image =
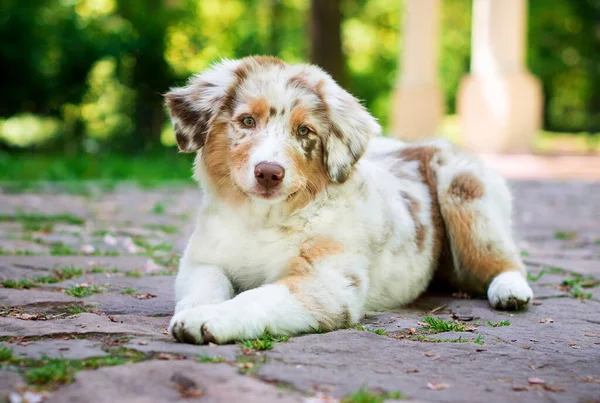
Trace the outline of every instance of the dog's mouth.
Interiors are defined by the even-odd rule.
[[[271,201],[275,202],[287,199],[288,195],[279,187],[278,188],[266,189],[254,189],[246,193],[252,197],[261,200]]]

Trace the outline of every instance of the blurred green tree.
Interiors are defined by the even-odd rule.
[[[273,54],[289,62],[312,60],[325,68],[363,101],[385,126],[388,121],[390,95],[396,82],[402,30],[403,10],[402,1],[376,0],[47,0],[42,1],[0,0],[0,61],[3,71],[0,79],[3,95],[0,99],[0,147],[42,147],[74,153],[97,150],[142,151],[173,143],[161,96],[169,87],[184,83],[188,76],[205,68],[220,58],[236,58],[254,54]],[[544,125],[547,130],[600,132],[600,0],[529,0],[528,64],[533,73],[541,78],[545,94]],[[444,0],[442,12],[440,79],[449,113],[454,113],[457,84],[469,68],[471,0]]]

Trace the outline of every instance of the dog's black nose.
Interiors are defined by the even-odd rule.
[[[255,177],[258,183],[266,189],[273,188],[280,184],[283,179],[285,175],[285,171],[283,167],[275,163],[267,162],[262,162],[257,164],[254,171]]]

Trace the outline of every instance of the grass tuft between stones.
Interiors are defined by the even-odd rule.
[[[245,347],[254,350],[268,350],[273,348],[276,343],[283,342],[289,340],[289,336],[281,335],[272,335],[267,331],[265,330],[262,336],[253,340],[247,340],[237,343]]]
[[[75,297],[87,297],[92,295],[95,293],[100,293],[101,289],[95,285],[75,285],[71,287],[64,290],[65,294]]]
[[[468,331],[466,327],[463,323],[456,321],[447,321],[441,318],[435,318],[425,314],[424,320],[425,324],[423,327],[429,331],[429,333],[437,333],[448,332],[452,331],[455,332],[464,332]]]
[[[510,321],[506,320],[501,321],[497,322],[493,322],[488,320],[486,323],[487,326],[494,327],[501,327],[510,326]]]
[[[21,357],[16,357],[12,349],[5,346],[0,346],[0,363],[2,367],[7,367],[22,373],[26,382],[41,389],[54,389],[59,386],[71,383],[74,379],[75,375],[78,371],[89,369],[97,369],[103,367],[121,365],[128,362],[138,362],[146,359],[146,355],[135,351],[122,348],[113,349],[110,356],[95,357],[79,360],[59,358],[55,358],[44,356],[38,360]]]
[[[365,388],[366,387],[361,387],[358,391],[351,394],[341,399],[341,403],[382,403],[386,400],[391,399],[395,400],[399,400],[408,398],[408,396],[399,391],[391,392],[377,392],[371,391]]]

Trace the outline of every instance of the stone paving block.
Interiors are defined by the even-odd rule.
[[[0,344],[10,348],[14,351],[14,356],[21,356],[34,359],[39,359],[46,355],[54,358],[77,359],[83,359],[91,357],[96,357],[109,355],[110,354],[102,350],[103,342],[82,339],[62,340],[51,340],[44,340],[30,341],[23,343],[14,343],[0,342]]]
[[[213,346],[197,346],[188,344],[178,343],[173,338],[166,341],[141,339],[135,338],[122,345],[123,347],[133,349],[145,353],[165,353],[176,354],[190,358],[202,356],[211,357],[217,357],[222,358],[227,361],[235,361],[240,352],[239,346],[235,345]]]
[[[55,269],[82,269],[84,274],[52,284],[37,284],[35,289],[0,288],[0,338],[18,353],[37,358],[43,353],[81,358],[103,353],[114,344],[144,353],[151,361],[78,373],[76,382],[49,393],[51,401],[173,401],[203,391],[202,401],[296,401],[311,395],[316,403],[321,396],[343,397],[363,386],[376,391],[400,391],[411,396],[411,401],[517,401],[592,401],[600,396],[600,287],[583,288],[579,299],[562,281],[577,278],[573,273],[600,279],[600,184],[577,182],[510,182],[514,189],[514,229],[529,270],[535,300],[526,312],[504,312],[491,310],[486,299],[430,292],[411,304],[388,312],[370,313],[362,320],[363,329],[295,337],[258,356],[242,358],[258,360],[253,375],[239,375],[236,361],[244,351],[239,345],[211,347],[176,343],[166,331],[174,303],[173,276],[152,276],[173,270],[194,226],[194,216],[202,195],[194,186],[145,190],[120,182],[111,193],[96,186],[90,196],[65,195],[65,188],[49,186],[39,193],[0,195],[0,214],[17,216],[21,211],[43,215],[66,213],[85,220],[84,224],[52,223],[51,228],[24,228],[20,221],[0,221],[0,280],[34,280],[38,277],[56,275]],[[426,314],[449,321],[459,318],[470,331],[430,334],[422,324]],[[83,298],[70,297],[61,290],[83,283],[97,285],[103,291]],[[0,402],[3,393],[22,380],[17,373],[0,371]],[[192,360],[199,355],[225,358],[225,364],[199,364]],[[160,242],[173,246],[173,253],[151,249]],[[40,256],[10,255],[15,249],[44,254]],[[567,271],[539,273],[546,267],[557,267]],[[94,256],[97,251],[115,253],[119,256]],[[94,313],[71,314],[79,309],[92,309]],[[68,246],[72,251],[56,249],[56,243]],[[86,247],[88,255],[64,256],[71,253],[82,253]],[[92,268],[106,269],[106,273],[91,273]],[[545,387],[529,381],[545,380]],[[134,240],[150,248],[135,245]]]
[[[77,373],[76,382],[58,391],[47,403],[72,402],[89,402],[92,395],[95,402],[161,402],[184,401],[220,402],[225,403],[258,401],[267,403],[272,402],[302,402],[300,396],[292,393],[279,391],[276,387],[252,378],[238,374],[236,368],[226,364],[201,364],[189,361],[153,361],[96,370]]]
[[[24,320],[8,317],[0,317],[0,336],[25,337],[53,336],[60,337],[66,335],[107,334],[147,335],[159,338],[164,337],[169,318],[136,316],[132,315],[118,315],[110,316],[91,313],[82,313],[71,318],[48,320],[44,321]]]

